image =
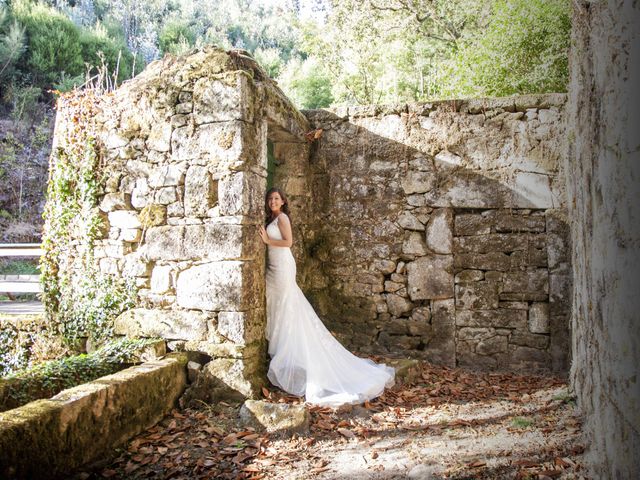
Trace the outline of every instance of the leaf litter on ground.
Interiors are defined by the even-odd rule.
[[[236,479],[347,478],[353,470],[368,472],[362,478],[380,479],[405,478],[413,471],[423,468],[443,478],[568,478],[586,478],[580,461],[583,451],[581,421],[572,402],[567,402],[566,381],[559,377],[505,373],[490,373],[436,366],[421,361],[418,374],[413,382],[395,385],[378,398],[360,405],[349,405],[336,409],[305,404],[310,416],[310,432],[305,436],[281,437],[243,427],[238,420],[239,406],[223,402],[200,409],[175,410],[158,424],[134,438],[106,464],[84,469],[70,478],[86,480],[105,478],[188,479]],[[303,404],[304,400],[271,387],[261,389],[265,400],[276,403]]]

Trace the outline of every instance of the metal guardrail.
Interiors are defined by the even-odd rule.
[[[0,275],[0,292],[5,293],[37,293],[42,290],[39,275]],[[24,243],[18,244],[4,244],[0,243],[0,257],[38,257],[42,255],[43,251],[40,244],[28,244]]]

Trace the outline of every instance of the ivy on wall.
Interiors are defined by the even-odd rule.
[[[45,225],[42,242],[44,253],[41,259],[41,279],[43,286],[43,298],[47,319],[71,345],[83,336],[99,342],[112,335],[113,320],[119,313],[133,306],[137,292],[132,280],[104,274],[99,270],[94,254],[95,241],[103,236],[104,223],[98,208],[98,199],[106,172],[103,160],[103,148],[98,139],[96,119],[105,97],[96,89],[88,89],[61,95],[58,104],[58,125],[56,129],[56,141],[51,155],[47,202],[44,213]]]

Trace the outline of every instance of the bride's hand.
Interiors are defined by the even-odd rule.
[[[268,245],[268,242],[269,238],[265,229],[264,226],[260,226],[259,229],[259,234],[264,244]]]

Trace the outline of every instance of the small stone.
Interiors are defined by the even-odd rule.
[[[409,230],[422,231],[426,228],[424,226],[415,216],[408,212],[403,212],[398,219],[398,225],[403,228]]]
[[[372,268],[384,274],[389,274],[395,271],[396,267],[396,263],[390,260],[381,259],[373,261]]]
[[[480,270],[464,270],[455,276],[455,283],[470,282],[480,281],[484,279],[484,272]]]
[[[424,236],[417,232],[411,232],[407,238],[404,242],[402,248],[402,252],[409,255],[417,255],[421,256],[427,254],[426,246],[423,237]]]
[[[104,196],[100,204],[100,209],[104,212],[110,212],[116,210],[125,210],[130,208],[130,195],[123,192],[118,192],[114,193],[109,193]]]
[[[163,187],[158,189],[156,193],[156,202],[160,204],[165,205],[171,204],[177,200],[176,187]]]
[[[405,313],[411,311],[413,305],[412,302],[406,299],[395,294],[388,294],[386,298],[387,303],[388,307],[389,313],[394,316],[400,316]]]
[[[113,227],[124,229],[140,228],[142,226],[138,217],[137,212],[128,210],[119,210],[108,213],[109,224]]]
[[[138,217],[141,225],[147,228],[156,226],[161,225],[165,223],[166,215],[166,207],[163,205],[155,204],[151,204],[143,208]]]
[[[141,237],[141,229],[137,228],[135,229],[125,229],[121,230],[119,238],[123,241],[128,242],[138,242]]]
[[[402,181],[401,183],[405,194],[409,195],[419,193],[425,193],[431,191],[436,185],[436,176],[434,173],[430,172],[410,171]]]
[[[240,419],[244,425],[262,431],[287,435],[308,433],[309,429],[309,414],[304,405],[295,405],[284,403],[273,403],[260,400],[246,400],[240,410]]]

